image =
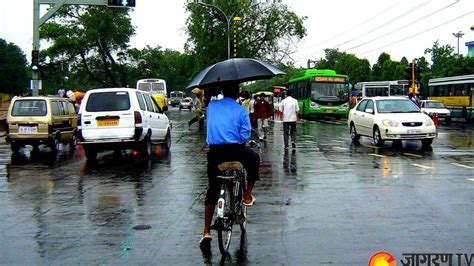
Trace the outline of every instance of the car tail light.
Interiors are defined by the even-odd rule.
[[[142,117],[140,113],[141,112],[136,111],[135,110],[134,115],[135,124],[141,124],[142,122]]]

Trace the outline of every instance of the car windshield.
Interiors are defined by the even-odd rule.
[[[46,101],[44,100],[40,100],[32,99],[30,100],[19,100],[15,101],[15,102],[12,109],[12,116],[44,116],[47,114]]]
[[[407,99],[386,99],[382,100],[376,100],[376,106],[379,114],[380,113],[417,113],[421,112],[419,108],[411,101]]]
[[[122,91],[116,91],[112,92],[103,92],[91,93],[88,100],[87,99],[86,111],[91,112],[118,111],[130,110],[130,103],[129,96],[128,92]]]
[[[438,109],[445,108],[445,107],[442,102],[429,102],[429,101],[425,103],[425,108],[433,108]]]
[[[318,101],[334,102],[347,101],[349,98],[348,84],[342,83],[325,83],[315,82],[311,84],[311,99]]]

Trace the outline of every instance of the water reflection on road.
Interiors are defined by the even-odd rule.
[[[221,262],[243,264],[344,264],[348,257],[353,264],[366,264],[370,254],[381,248],[389,248],[396,254],[420,249],[449,251],[457,250],[466,252],[474,248],[471,236],[474,232],[471,182],[474,160],[473,129],[441,126],[432,149],[423,149],[419,142],[406,142],[401,145],[385,144],[383,148],[374,147],[370,139],[362,139],[359,145],[351,143],[345,121],[318,121],[298,124],[297,149],[283,150],[282,123],[271,123],[269,137],[256,151],[261,155],[261,178],[255,189],[256,205],[249,209],[248,234],[240,236],[238,227],[232,242],[230,256],[221,258],[215,237],[210,253],[202,253],[197,244],[203,225],[203,203],[207,185],[206,164],[206,135],[195,127],[188,128],[186,121],[192,116],[192,112],[171,110],[169,116],[173,123],[171,152],[162,152],[159,148],[149,162],[126,152],[120,156],[112,153],[101,153],[96,164],[88,163],[80,146],[73,153],[63,146],[57,156],[52,156],[47,148],[42,148],[38,154],[32,154],[28,148],[11,157],[8,146],[0,144],[0,211],[2,215],[2,240],[9,239],[13,242],[0,241],[0,257],[9,264],[214,264]],[[342,251],[347,258],[340,257]]]

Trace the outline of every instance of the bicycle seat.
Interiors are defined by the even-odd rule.
[[[239,170],[239,171],[243,170],[243,166],[240,162],[236,161],[231,161],[233,162],[224,162],[219,164],[218,167],[221,172],[228,170]]]

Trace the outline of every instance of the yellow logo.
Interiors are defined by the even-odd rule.
[[[394,256],[387,252],[383,251],[382,252],[378,252],[372,255],[369,261],[368,266],[395,266],[396,264]]]

